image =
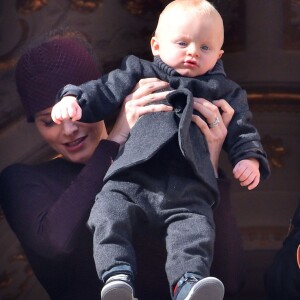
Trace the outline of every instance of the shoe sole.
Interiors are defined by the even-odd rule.
[[[124,282],[116,281],[112,281],[112,282],[105,284],[101,292],[101,300],[136,300],[133,296],[133,291],[132,287],[128,284]]]
[[[185,299],[186,300],[222,300],[224,297],[224,286],[222,282],[216,278],[212,277],[206,277],[199,281],[194,285],[189,293]]]

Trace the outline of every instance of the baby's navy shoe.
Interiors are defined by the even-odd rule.
[[[101,292],[101,300],[137,300],[134,296],[134,291],[132,281],[129,275],[123,274],[117,274],[119,275],[115,275],[108,278]]]
[[[222,282],[218,279],[214,277],[207,277],[203,278],[199,277],[195,274],[191,273],[186,273],[178,282],[174,290],[174,295],[173,300],[222,300],[224,297],[224,286]]]

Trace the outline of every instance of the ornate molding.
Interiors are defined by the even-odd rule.
[[[172,1],[160,0],[155,0],[157,1],[149,0],[121,0],[121,3],[131,14],[136,15],[141,15],[146,13],[150,11],[156,13],[154,14],[159,14],[162,10],[164,6],[170,2]]]
[[[103,0],[70,0],[71,4],[71,8],[78,11],[82,13],[90,13],[97,9],[100,5],[101,7],[103,3]]]
[[[240,230],[241,231],[244,248],[246,250],[274,250],[280,248],[285,237],[287,236],[288,228],[283,227],[269,226],[254,226],[252,227],[241,227]]]
[[[18,25],[20,28],[21,33],[19,39],[13,47],[12,49],[11,49],[6,53],[0,56],[0,70],[7,70],[12,69],[15,65],[17,61],[18,58],[14,55],[16,51],[17,50],[21,48],[28,38],[29,27],[26,21],[22,19],[18,19]]]
[[[6,299],[8,300],[21,299],[23,295],[28,288],[30,281],[34,276],[33,271],[26,257],[22,248],[21,247],[15,251],[15,253],[10,256],[7,261],[7,264],[4,266],[5,268],[0,275],[0,298],[5,300]],[[18,283],[18,285],[15,284]]]
[[[287,50],[300,50],[300,0],[284,0],[284,31],[283,48]]]
[[[49,1],[50,0],[18,0],[17,3],[17,9],[20,13],[25,14],[30,14],[35,12],[43,8],[43,7],[48,5]],[[71,5],[71,8],[80,12],[84,13],[88,13],[93,12],[96,8],[97,10],[98,6],[103,4],[103,0],[69,0]]]
[[[262,139],[262,143],[266,152],[267,152],[268,158],[269,163],[271,168],[283,168],[284,166],[284,161],[283,163],[284,155],[285,155],[287,151],[281,138],[275,138],[269,135],[265,135]]]
[[[283,112],[300,113],[300,93],[296,93],[292,92],[293,93],[279,92],[260,92],[256,93],[252,92],[248,93],[248,97],[249,103],[251,110],[255,111],[266,112],[274,112],[278,111]]]
[[[30,14],[41,9],[45,6],[48,5],[49,0],[17,0],[16,6],[18,11],[23,14]]]

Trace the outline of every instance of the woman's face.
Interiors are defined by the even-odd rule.
[[[107,138],[107,132],[103,121],[95,123],[89,123],[73,122],[70,120],[65,120],[59,125],[53,122],[51,118],[51,113],[52,107],[50,107],[36,114],[35,121],[36,126],[42,137],[48,142],[50,146],[67,160],[77,163],[85,163],[90,159],[101,139]]]

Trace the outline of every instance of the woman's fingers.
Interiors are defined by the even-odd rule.
[[[214,123],[217,119],[217,117],[220,121],[221,116],[218,107],[210,102],[202,98],[194,98],[194,107],[197,111],[201,113],[201,114],[207,122],[209,124],[210,124]]]
[[[221,115],[218,107],[210,102],[202,98],[195,98],[194,105],[194,109],[198,111],[206,122],[207,131],[207,133],[209,129],[209,132],[217,134],[221,134],[222,136],[226,136],[227,130],[225,125],[223,121],[222,115]],[[216,123],[214,126],[210,127],[209,124],[213,124]]]
[[[145,79],[141,79],[135,87],[132,93],[125,98],[125,101],[136,100],[148,95],[149,95],[160,90],[161,90],[165,89],[169,87],[169,84],[156,78],[143,78]]]
[[[211,134],[210,129],[207,124],[200,116],[196,115],[193,114],[192,116],[192,120],[197,126],[201,131],[208,140]]]
[[[160,101],[165,99],[166,97],[170,92],[171,91],[165,91],[163,92],[159,92],[147,95],[136,100],[136,101],[140,102],[137,104],[142,105],[147,105],[153,102],[155,102]]]
[[[172,111],[173,109],[172,107],[167,105],[161,104],[151,104],[153,105],[143,106],[138,108],[139,116],[141,116],[148,113],[155,112],[159,112],[164,111],[164,112],[168,111]]]
[[[125,98],[123,103],[122,108],[112,129],[108,137],[109,139],[117,142],[121,144],[125,143],[127,139],[130,130],[135,124],[139,118],[141,116],[148,113],[155,112],[164,111],[168,111],[172,110],[172,107],[166,105],[160,104],[155,104],[156,101],[164,100],[169,91],[162,92],[158,92],[159,90],[163,90],[169,87],[169,84],[156,78],[144,78],[146,79],[141,79],[134,89],[132,93]]]
[[[159,104],[154,103],[158,101],[164,100],[169,92],[167,90],[166,92],[162,92],[146,95],[140,98],[136,99],[130,99],[132,100],[127,99],[125,103],[126,108],[129,109],[133,108],[135,111],[137,108],[144,107],[142,108],[150,106],[152,108],[148,108],[145,110],[149,111],[154,108],[152,107]],[[159,107],[160,108],[163,106],[158,106],[155,110],[155,111],[159,111]]]
[[[172,110],[173,107],[162,104],[155,104],[156,101],[164,100],[169,91],[155,93],[151,93],[159,89],[165,88],[168,84],[160,80],[151,78],[147,78],[139,81],[138,88],[134,92],[127,96],[123,104],[122,109],[118,116],[117,121],[114,127],[123,128],[122,141],[124,140],[125,132],[128,136],[129,131],[135,124],[140,117],[145,114],[153,112],[168,111]]]
[[[217,129],[218,127],[224,131],[224,127],[227,128],[232,118],[234,113],[234,109],[230,106],[226,100],[222,99],[213,101],[214,102],[207,101],[206,99],[200,98],[194,98],[194,108],[201,113],[204,118],[206,120],[208,124],[212,124],[218,119],[220,122],[214,127],[211,129]]]
[[[213,104],[217,106],[217,107],[221,109],[222,113],[221,115],[225,126],[228,127],[229,124],[234,114],[234,109],[230,106],[226,100],[222,99],[218,100],[213,101]]]
[[[205,111],[216,114],[219,113],[218,108],[218,107],[209,101],[203,98],[194,98],[194,102],[197,106],[198,103],[198,105],[202,105],[205,110]]]

